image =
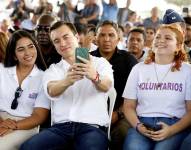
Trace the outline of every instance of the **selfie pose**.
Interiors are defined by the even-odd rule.
[[[42,82],[43,70],[45,70],[45,65],[43,62],[42,56],[40,52],[36,41],[26,31],[20,30],[14,33],[10,39],[7,46],[6,51],[4,64],[0,64],[0,127],[0,149],[5,150],[18,150],[21,144],[26,140],[32,136],[38,133],[38,125],[44,122],[47,117],[49,110],[50,105],[48,100],[45,95],[43,91]]]
[[[82,56],[79,52],[78,37],[77,32],[73,24],[59,21],[50,28],[50,33],[51,39],[58,53],[62,56],[62,60],[57,64],[52,64],[48,70],[46,70],[43,81],[44,90],[46,94],[52,102],[51,108],[52,116],[52,127],[44,130],[24,143],[21,147],[21,150],[32,150],[63,149],[88,150],[108,150],[108,145],[107,128],[109,124],[109,118],[107,108],[108,91],[113,84],[113,72],[109,63],[103,58],[99,58],[88,55],[85,59],[76,55],[79,54]],[[87,51],[81,51],[86,57]],[[77,48],[78,53],[74,54]]]
[[[183,42],[184,40],[182,31],[179,25],[173,24],[175,25],[162,25],[158,30],[153,45],[152,50],[145,61],[136,65],[132,70],[129,76],[123,95],[125,99],[124,105],[125,115],[132,127],[128,131],[124,145],[124,150],[147,150],[151,149],[160,150],[179,150],[182,141],[188,133],[187,128],[191,123],[190,119],[191,117],[191,89],[190,91],[191,83],[191,69],[190,65],[185,63],[186,57],[183,47]]]

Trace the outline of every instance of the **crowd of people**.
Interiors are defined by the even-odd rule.
[[[39,1],[39,7],[32,9],[26,6],[25,0],[10,1],[7,8],[14,7],[9,19],[4,18],[0,25],[0,149],[5,150],[59,150],[63,149],[70,150],[168,150],[191,150],[191,32],[191,16],[182,17],[179,13],[171,9],[166,10],[163,17],[159,18],[159,10],[156,6],[151,9],[151,16],[142,20],[138,19],[136,11],[130,10],[131,0],[127,0],[125,8],[118,8],[116,0],[111,0],[107,3],[102,0],[103,11],[100,15],[100,9],[95,0],[84,0],[84,8],[80,10],[68,0],[59,5],[60,9],[58,13],[54,13],[52,4],[45,0]],[[111,117],[108,113],[110,100],[109,93],[113,87],[117,94]],[[77,56],[76,51],[80,48],[88,50],[87,57]],[[108,138],[108,129],[110,125],[111,129]]]

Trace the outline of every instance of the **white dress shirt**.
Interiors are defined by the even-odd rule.
[[[47,92],[47,86],[48,82],[58,80],[60,80],[64,78],[70,66],[66,61],[62,59],[59,63],[55,64],[52,64],[48,70],[46,70],[43,80],[43,82],[44,90],[46,94],[52,101],[52,108],[51,106],[52,114],[52,119],[53,123],[61,123],[70,121],[77,122],[93,124],[95,124],[103,126],[108,126],[109,120],[107,105],[108,93],[97,90],[94,83],[90,80],[85,77],[83,79],[76,82],[65,90],[60,96],[54,98],[49,96]],[[94,66],[101,76],[108,76],[111,80],[113,84],[113,71],[110,64],[109,63],[106,59],[91,56]]]

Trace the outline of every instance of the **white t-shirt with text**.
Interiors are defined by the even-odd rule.
[[[147,117],[176,117],[180,118],[184,115],[186,111],[185,100],[191,100],[191,67],[189,64],[183,63],[179,71],[172,72],[170,69],[173,64],[163,65],[155,64],[153,63],[149,64],[145,64],[142,62],[136,65],[135,65],[131,72],[127,81],[125,89],[123,95],[124,98],[130,99],[137,100],[137,106],[136,110],[138,116]],[[159,88],[158,83],[162,83]]]

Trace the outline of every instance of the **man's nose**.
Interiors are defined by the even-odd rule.
[[[109,36],[105,36],[104,39],[105,41],[109,41]]]
[[[62,39],[60,41],[60,45],[63,46],[67,45],[66,44],[66,41]]]

